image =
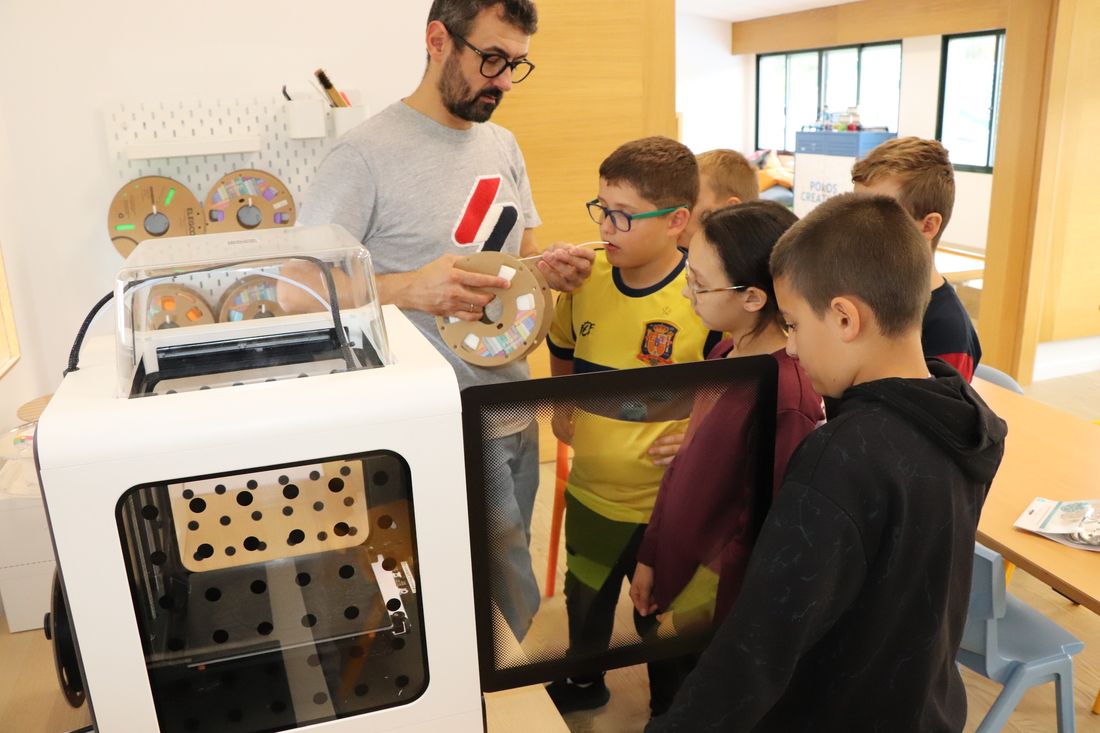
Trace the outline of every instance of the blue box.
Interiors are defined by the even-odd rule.
[[[897,133],[876,131],[801,131],[796,133],[796,153],[805,153],[862,159],[873,149],[883,142],[897,137]]]

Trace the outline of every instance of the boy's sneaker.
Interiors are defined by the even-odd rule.
[[[604,706],[609,701],[610,692],[601,676],[598,680],[587,682],[577,682],[570,678],[553,682],[546,689],[549,696],[556,707],[561,714],[598,708]]]

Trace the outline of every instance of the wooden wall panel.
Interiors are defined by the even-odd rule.
[[[596,195],[598,165],[615,147],[628,140],[652,134],[675,135],[675,52],[674,3],[670,0],[646,0],[635,2],[595,3],[572,0],[550,0],[540,4],[540,29],[531,42],[530,58],[538,67],[529,80],[515,87],[493,119],[514,132],[525,155],[535,200],[544,224],[537,231],[538,242],[544,246],[556,240],[587,241],[599,234],[582,204]]]
[[[538,67],[531,77],[510,92],[493,120],[513,131],[524,153],[536,203],[543,223],[536,231],[537,241],[544,247],[556,241],[582,242],[598,238],[598,228],[589,218],[583,204],[597,194],[599,164],[610,152],[627,140],[657,134],[675,137],[675,6],[673,0],[641,0],[629,2],[594,3],[577,0],[545,0],[539,4],[540,26],[531,43],[530,58]],[[548,353],[544,344],[529,359],[533,376],[548,376]],[[555,444],[548,430],[541,431],[540,452],[543,460],[553,460]]]
[[[1042,263],[1049,255],[1049,243],[1037,243],[1034,236],[1043,147],[1043,134],[1053,50],[1053,34],[1057,0],[1008,0],[1009,17],[1006,26],[1005,53],[1000,113],[992,187],[986,263],[982,293],[980,334],[984,361],[1015,376],[1023,384],[1030,384],[1038,338],[1044,284],[1038,276],[1046,273]]]
[[[1100,0],[1061,0],[1057,23],[1043,158],[1043,173],[1039,185],[1036,236],[1036,248],[1050,247],[1040,339],[1045,341],[1100,335],[1100,236],[1095,217],[1097,174],[1100,169],[1100,142],[1097,138],[1100,116],[1100,87],[1095,80],[1095,69],[1100,68]]]
[[[755,54],[891,40],[899,38],[974,31],[1006,27],[1009,4],[1004,0],[865,0],[857,2],[732,24],[732,48],[734,54]]]

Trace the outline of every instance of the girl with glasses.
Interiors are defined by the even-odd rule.
[[[780,486],[787,462],[799,442],[824,419],[822,402],[796,361],[785,353],[786,337],[767,264],[776,241],[798,219],[782,205],[769,201],[756,201],[722,208],[705,218],[691,243],[684,294],[707,327],[730,335],[715,347],[708,359],[769,355],[777,361],[779,370],[773,483],[763,497],[752,488],[759,484],[751,451],[745,449],[752,431],[752,417],[742,405],[754,403],[733,386],[716,399],[697,398],[682,446],[662,480],[653,514],[641,545],[630,594],[640,615],[657,614],[662,623],[669,623],[680,633],[719,625],[738,594],[758,527],[770,503],[770,496]],[[666,661],[669,675],[682,681],[694,664],[693,656]]]

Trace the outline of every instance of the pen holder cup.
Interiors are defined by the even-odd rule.
[[[324,103],[319,99],[307,98],[287,101],[284,106],[288,136],[293,139],[299,139],[322,138],[326,136],[326,120]]]
[[[335,107],[329,110],[331,114],[333,136],[338,138],[357,126],[365,120],[367,115],[367,110],[365,106]]]

